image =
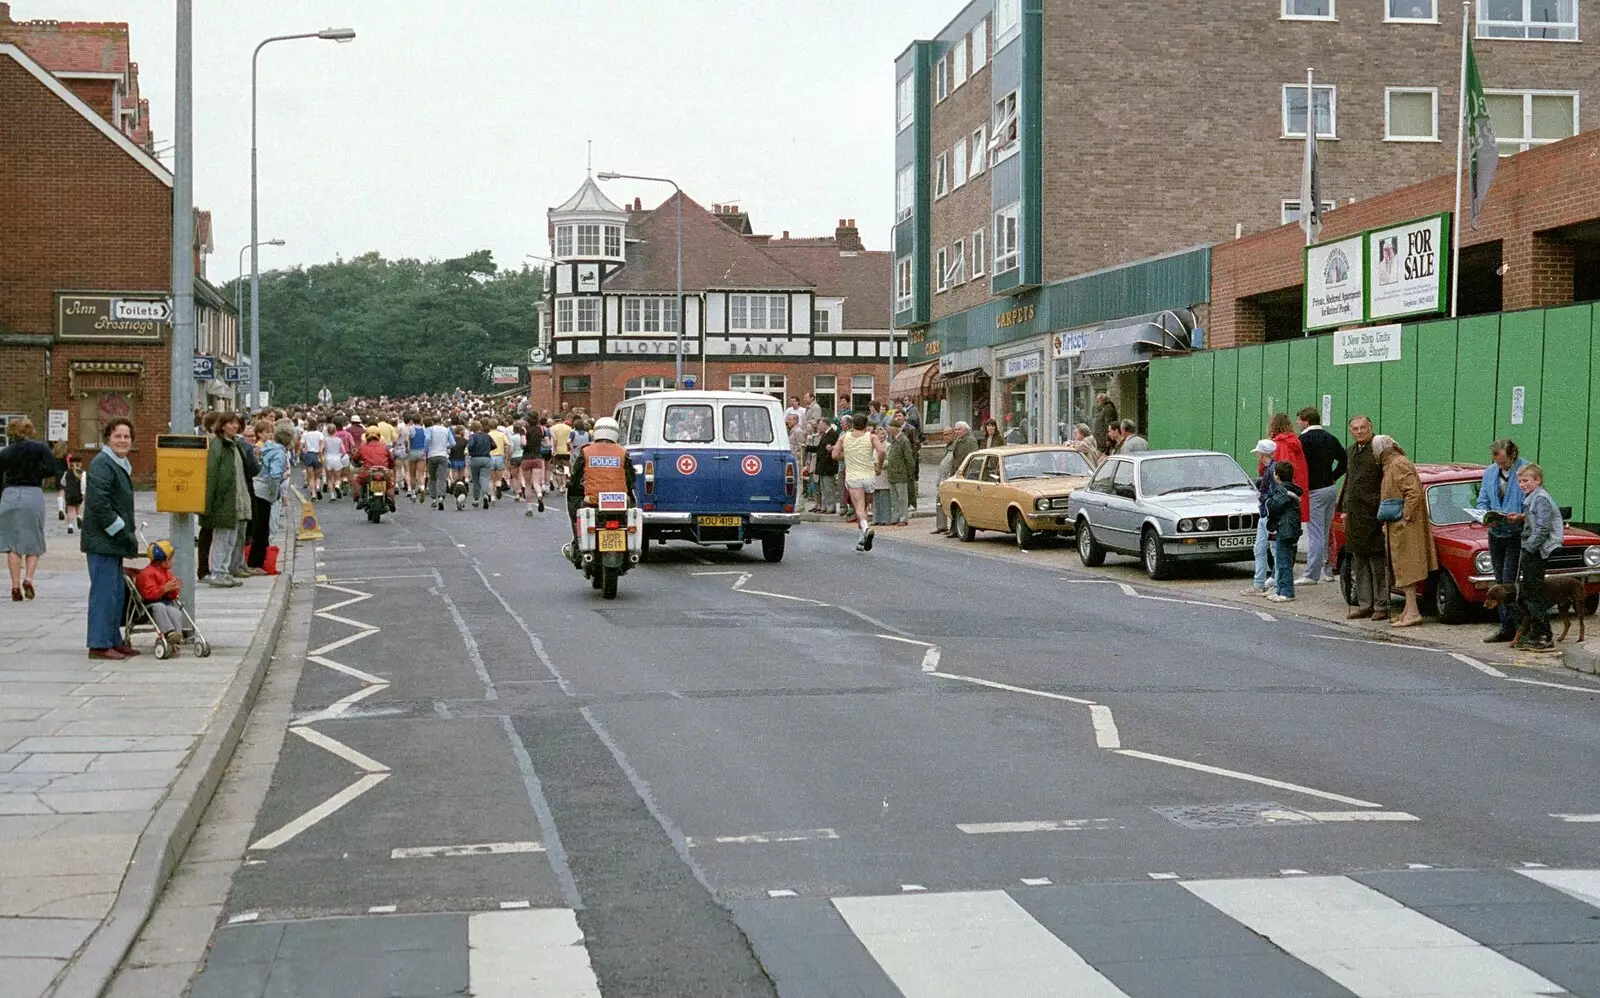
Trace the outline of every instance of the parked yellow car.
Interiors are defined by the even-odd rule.
[[[947,513],[953,534],[963,541],[971,541],[978,529],[1010,532],[1020,548],[1031,548],[1040,533],[1071,535],[1074,525],[1067,511],[1072,491],[1087,484],[1094,467],[1074,444],[1056,445],[1020,445],[978,450],[971,454],[953,476],[940,483],[937,500]]]

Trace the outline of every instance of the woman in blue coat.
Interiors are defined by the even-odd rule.
[[[140,654],[125,642],[122,628],[126,589],[123,572],[123,558],[138,556],[129,452],[133,443],[133,423],[122,417],[108,421],[102,429],[103,446],[91,463],[86,477],[80,546],[87,558],[90,581],[87,636],[88,658],[118,660]]]

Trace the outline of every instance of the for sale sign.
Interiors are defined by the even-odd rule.
[[[1450,221],[1447,212],[1384,229],[1370,230],[1364,234],[1367,254],[1368,320],[1378,320],[1437,313],[1447,309]]]

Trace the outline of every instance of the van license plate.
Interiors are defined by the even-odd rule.
[[[627,537],[625,531],[617,530],[603,530],[598,533],[598,551],[603,552],[625,552],[627,548]]]
[[[698,516],[697,521],[698,526],[705,527],[738,528],[743,524],[740,516]]]
[[[1219,549],[1226,549],[1245,548],[1252,547],[1254,543],[1254,538],[1247,536],[1224,536],[1217,539]]]

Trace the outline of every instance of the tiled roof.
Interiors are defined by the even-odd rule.
[[[765,245],[764,252],[790,269],[807,277],[814,284],[819,297],[843,297],[843,326],[849,330],[883,330],[891,328],[890,283],[892,271],[891,254],[885,251],[861,251],[842,256],[835,237],[772,240]]]
[[[670,292],[675,288],[676,200],[682,197],[683,247],[683,288],[691,290],[746,288],[755,289],[810,289],[814,281],[792,269],[749,240],[740,236],[719,218],[687,196],[676,193],[653,211],[630,213],[626,265],[605,282],[606,290]],[[885,270],[883,294],[887,295],[888,274]]]
[[[591,212],[615,214],[621,215],[626,210],[612,202],[601,190],[592,177],[586,177],[582,186],[563,204],[550,210],[554,212]]]

